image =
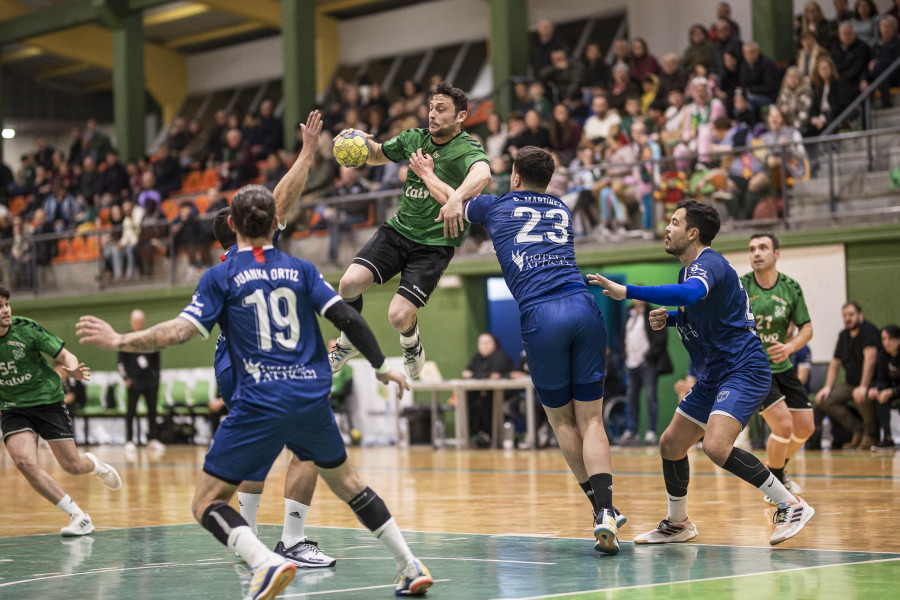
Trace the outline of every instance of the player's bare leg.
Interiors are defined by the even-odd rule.
[[[291,562],[269,550],[257,537],[245,520],[228,503],[236,491],[237,486],[212,476],[205,472],[201,473],[192,503],[192,511],[195,519],[221,542],[243,558],[254,572],[250,587],[250,598],[273,597],[287,586],[293,578],[297,567]]]
[[[398,573],[395,594],[400,595],[422,595],[433,585],[433,580],[428,570],[419,560],[414,557],[382,498],[367,486],[350,464],[348,459],[335,468],[318,468],[319,473],[334,493],[342,500],[347,502],[362,524],[368,528],[387,548],[391,553],[397,566]]]
[[[791,413],[783,399],[764,410],[761,414],[771,430],[766,445],[766,453],[767,465],[770,470],[781,482],[785,483],[784,469],[789,447],[793,433],[793,421]],[[766,501],[770,500],[767,496]]]
[[[404,369],[407,375],[413,379],[418,378],[425,363],[425,354],[419,336],[417,324],[417,315],[418,307],[403,296],[396,294],[393,298],[389,307],[388,317],[391,324],[400,334],[400,342],[404,359]]]
[[[301,461],[293,454],[285,480],[285,512],[282,536],[275,548],[275,552],[290,560],[299,567],[307,568],[330,567],[336,565],[336,560],[320,551],[317,542],[309,540],[305,533],[305,519],[312,500],[318,477],[318,471],[313,461]]]
[[[374,275],[369,269],[353,262],[340,280],[338,291],[344,301],[349,305],[361,313],[363,304],[362,295],[374,282]],[[333,373],[338,371],[351,359],[360,354],[342,331],[334,348],[329,350],[328,360]]]

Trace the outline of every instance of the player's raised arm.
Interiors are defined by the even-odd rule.
[[[682,283],[657,286],[646,286],[622,285],[609,280],[598,274],[588,274],[587,278],[590,284],[605,288],[603,294],[615,300],[635,299],[655,304],[662,305],[690,306],[703,298],[707,293],[706,286],[700,278],[692,277]]]
[[[90,343],[103,350],[117,350],[129,352],[153,352],[168,347],[184,343],[201,333],[196,326],[184,318],[178,317],[158,324],[148,329],[121,334],[115,331],[110,324],[99,318],[90,315],[81,317],[76,325],[76,334],[79,338],[80,343]]]
[[[433,158],[428,154],[423,154],[422,149],[420,149],[410,156],[409,166],[412,171],[421,179],[437,202],[444,206],[454,191],[452,187],[438,178],[434,171],[434,165]]]
[[[369,150],[368,157],[365,163],[371,166],[376,166],[386,164],[392,161],[384,154],[381,143],[374,141],[374,135],[365,132],[357,129],[349,128],[343,130],[333,138],[333,142],[337,142],[338,138],[346,134],[357,134],[365,137],[368,141]]]
[[[315,154],[318,149],[319,138],[322,128],[322,119],[318,110],[314,110],[309,115],[306,123],[300,125],[303,142],[301,152],[291,168],[279,182],[273,192],[277,215],[280,223],[284,224],[287,213],[291,204],[299,199],[304,189],[307,180],[309,169],[314,159]]]
[[[342,301],[338,301],[328,308],[323,315],[345,334],[353,344],[369,361],[375,370],[376,376],[384,385],[393,380],[399,387],[398,395],[402,395],[405,390],[409,389],[407,378],[403,374],[388,367],[383,353],[379,346],[374,334],[359,312]]]
[[[464,231],[464,220],[463,205],[464,201],[477,195],[491,182],[490,168],[487,162],[479,161],[472,165],[464,181],[450,196],[447,201],[441,209],[440,214],[436,221],[444,223],[444,235],[455,238]]]

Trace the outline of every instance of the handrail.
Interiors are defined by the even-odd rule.
[[[847,107],[830,123],[826,127],[822,132],[823,136],[830,134],[839,127],[841,123],[848,119],[854,111],[870,98],[871,94],[895,72],[900,66],[900,57],[898,57],[876,80],[867,86],[851,104]]]

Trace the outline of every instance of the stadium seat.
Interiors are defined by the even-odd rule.
[[[194,198],[194,203],[197,209],[201,215],[206,213],[210,203],[209,197],[205,194],[201,194]]]

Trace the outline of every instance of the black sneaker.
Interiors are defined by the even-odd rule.
[[[317,542],[309,540],[305,540],[296,544],[289,548],[285,548],[283,542],[279,541],[274,549],[275,553],[285,558],[301,568],[314,568],[331,567],[336,564],[336,559],[326,555],[319,550]]]
[[[893,451],[895,448],[894,442],[892,438],[887,438],[874,444],[872,448],[875,450],[889,451]]]

